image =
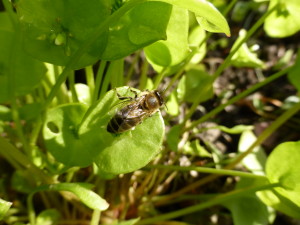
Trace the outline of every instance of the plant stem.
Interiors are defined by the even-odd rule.
[[[89,86],[90,96],[93,96],[94,95],[95,87],[94,75],[93,68],[92,66],[88,66],[86,67],[85,68],[86,77],[88,88]]]
[[[102,60],[100,63],[98,70],[96,75],[95,88],[92,98],[91,104],[93,105],[97,100],[98,98],[99,92],[101,85],[102,80],[104,73],[105,68],[107,64],[107,61]]]
[[[134,57],[131,63],[126,76],[124,85],[126,85],[130,80],[133,74],[136,63],[137,63],[140,56],[140,52],[142,51],[137,51],[139,52],[136,52]]]
[[[149,66],[149,64],[147,60],[145,59],[143,62],[141,70],[140,80],[139,84],[139,88],[140,90],[144,90],[146,88],[147,80],[147,74]]]
[[[102,83],[101,89],[100,90],[99,99],[102,99],[105,94],[106,93],[109,86],[109,85],[111,78],[112,73],[111,72],[107,72]],[[108,70],[110,70],[110,68],[112,65],[110,62]]]
[[[27,206],[29,218],[30,225],[34,225],[36,224],[36,220],[35,211],[33,205],[33,199],[34,193],[32,193],[28,195],[27,200]]]
[[[6,141],[3,137],[0,136],[0,146],[1,146],[0,150],[0,154],[8,158],[14,159],[16,162],[22,166],[30,171],[34,176],[32,176],[32,179],[38,179],[43,182],[46,183],[52,183],[52,182],[49,177],[45,174],[30,161],[26,155],[21,152],[12,145]]]
[[[73,102],[79,102],[78,97],[75,86],[75,79],[74,75],[75,77],[74,71],[71,71],[71,73],[69,77],[69,86],[71,91],[72,99]]]
[[[220,175],[236,176],[245,177],[259,179],[264,179],[267,177],[260,175],[258,175],[250,173],[245,172],[237,171],[226,169],[219,169],[203,167],[187,166],[181,167],[183,166],[165,165],[148,165],[147,168],[152,168],[168,170],[183,171],[195,171],[203,173],[217,174]]]
[[[251,37],[264,22],[267,17],[276,10],[278,6],[276,4],[274,7],[266,12],[251,28],[247,33],[247,35],[234,47],[230,53],[226,58],[222,64],[221,64],[213,75],[213,80],[220,76],[220,75],[227,66],[229,66],[231,59],[233,56],[244,43]],[[183,122],[186,123],[188,119],[192,116],[195,111],[200,103],[201,99],[202,96],[198,96],[200,97],[195,101],[193,103],[189,111],[185,117]]]
[[[159,85],[163,78],[165,74],[167,67],[164,67],[161,72],[157,75],[155,80],[153,89],[156,90],[157,90]]]
[[[300,103],[298,103],[285,112],[279,117],[267,128],[263,131],[257,139],[246,151],[241,154],[231,163],[225,167],[225,169],[229,169],[233,168],[239,163],[249,154],[254,150],[254,148],[263,143],[270,135],[274,133],[275,129],[276,130],[300,110]]]
[[[276,79],[280,78],[282,76],[287,74],[287,72],[293,67],[289,67],[287,68],[282,70],[274,74],[267,78],[263,81],[254,85],[250,88],[241,93],[234,97],[229,100],[225,103],[219,106],[213,110],[206,114],[204,116],[197,120],[192,122],[191,124],[182,131],[182,133],[186,131],[190,130],[195,127],[199,124],[214,116],[220,112],[226,107],[229,105],[230,105],[247,96],[261,87],[262,87]]]
[[[99,210],[94,210],[92,214],[92,216],[91,220],[90,225],[98,225],[99,223],[100,218],[101,214],[101,211]]]
[[[139,225],[146,224],[154,224],[161,221],[164,221],[182,216],[199,211],[204,209],[215,205],[220,204],[234,198],[243,196],[247,193],[254,193],[258,191],[269,189],[271,189],[280,185],[276,183],[277,184],[270,184],[268,185],[251,187],[243,189],[236,190],[223,194],[217,196],[217,197],[213,198],[210,200],[200,204],[188,207],[175,211],[151,218],[139,221],[137,224]]]

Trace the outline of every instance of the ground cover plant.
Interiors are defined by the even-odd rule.
[[[54,224],[209,224],[298,224],[300,217],[300,148],[299,123],[300,55],[299,51],[300,4],[298,0],[243,1],[163,0],[45,0],[35,1],[19,0],[13,1],[3,0],[0,15],[0,132],[0,219],[3,224],[29,224],[33,225]],[[165,102],[158,112],[147,115],[139,125],[137,117],[133,119],[133,129],[121,133],[109,132],[108,125],[115,119],[120,126],[131,115],[144,115],[147,108],[144,102],[151,90],[158,90]],[[126,106],[129,110],[122,112],[123,121],[114,118]]]

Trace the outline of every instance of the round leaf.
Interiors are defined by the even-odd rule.
[[[201,0],[183,0],[185,1],[179,0],[162,0],[162,1],[181,7],[189,10],[194,13],[197,17],[201,17],[203,21],[205,26],[203,28],[213,32],[222,32],[226,34],[228,36],[230,36],[230,30],[228,24],[226,20],[223,16],[209,1]]]
[[[300,17],[299,13],[300,9],[300,1],[298,0],[289,0],[285,1],[277,0],[272,0],[270,1],[269,10],[278,4],[280,4],[277,8],[271,15],[267,17],[264,24],[264,28],[267,34],[272,37],[281,37],[281,38],[290,36],[294,34],[300,30]]]
[[[300,142],[287,142],[282,144],[275,148],[269,157],[266,164],[266,174],[268,178],[271,183],[279,183],[281,186],[271,190],[261,191],[257,193],[258,197],[266,204],[292,217],[300,219],[299,211],[300,201],[299,195],[300,191],[300,182],[299,166],[300,154],[299,150],[300,146]]]
[[[269,157],[267,161],[266,168],[266,173],[271,183],[275,183],[279,182],[281,185],[281,187],[275,189],[278,193],[294,202],[294,203],[300,207],[300,163],[299,165],[300,159],[300,142],[287,142],[282,144],[275,148]]]
[[[151,117],[145,119],[141,124],[136,126],[134,130],[130,130],[120,134],[114,134],[107,132],[107,126],[110,120],[115,114],[118,109],[124,106],[117,97],[117,93],[122,96],[128,96],[135,97],[129,87],[123,87],[109,91],[103,98],[91,111],[80,127],[79,132],[80,137],[84,136],[91,137],[97,133],[98,139],[97,137],[98,148],[101,148],[101,152],[95,157],[94,162],[97,164],[99,173],[104,176],[114,174],[128,173],[143,167],[151,161],[160,151],[164,133],[164,124],[160,113],[156,113]]]

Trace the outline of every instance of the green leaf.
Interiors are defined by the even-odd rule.
[[[253,126],[247,125],[237,125],[235,126],[231,128],[230,128],[223,126],[217,126],[218,128],[224,132],[231,134],[239,134],[246,131],[253,130]]]
[[[75,85],[75,89],[78,97],[79,102],[87,105],[90,105],[91,104],[90,87],[85,84],[80,83],[76,83]],[[70,94],[71,96],[71,93]]]
[[[184,87],[185,91],[184,100],[191,103],[195,101],[199,101],[199,97],[202,100],[199,102],[203,102],[209,99],[213,96],[213,85],[212,87],[213,81],[212,76],[211,76],[206,72],[204,70],[202,66],[198,65],[193,65],[186,73],[184,84],[185,88]]]
[[[246,43],[243,43],[242,45],[234,55],[232,56],[231,63],[233,65],[236,67],[243,67],[260,68],[264,68],[265,66],[263,62],[257,56],[257,55],[253,50],[249,49]],[[233,49],[243,40],[247,33],[247,31],[243,29],[241,30],[240,30],[238,39],[237,39],[232,48]]]
[[[34,187],[32,183],[29,182],[29,177],[33,174],[29,174],[28,170],[21,170],[23,171],[18,170],[14,172],[11,181],[11,185],[13,189],[19,192],[24,193],[30,193]]]
[[[0,220],[2,220],[4,216],[5,216],[12,204],[12,202],[9,202],[4,200],[0,198]]]
[[[269,10],[278,5],[278,6],[274,12],[266,18],[264,25],[264,28],[267,34],[272,37],[276,37],[281,38],[290,36],[294,34],[300,30],[300,17],[299,13],[300,9],[300,1],[296,0],[286,0],[284,1],[280,0],[270,0]]]
[[[135,7],[123,16],[116,22],[110,26],[107,46],[101,58],[107,60],[114,60],[119,59],[128,55],[139,49],[140,49],[154,42],[159,40],[166,39],[166,29],[169,19],[172,7],[171,5],[161,2],[147,2],[140,4]]]
[[[185,59],[188,53],[188,11],[179,7],[173,6],[172,12],[171,14],[169,23],[167,29],[167,41],[159,41],[149,46],[144,49],[147,59],[151,64],[156,64],[156,65],[164,67],[177,65]]]
[[[60,212],[58,210],[54,209],[47,209],[39,213],[39,214],[36,219],[36,225],[54,225],[58,224],[59,219],[61,216]]]
[[[198,50],[195,50],[196,52],[192,58],[190,62],[193,64],[198,64],[204,57],[206,53],[206,42],[204,42],[205,38],[206,38],[206,34],[205,30],[200,27],[201,26],[196,26],[190,33],[188,38],[190,47],[192,48],[196,48]]]
[[[231,212],[233,220],[233,224],[254,225],[252,224],[267,225],[269,224],[268,218],[269,214],[266,205],[265,205],[254,195],[249,195],[247,196],[242,196],[238,198],[234,198],[227,200],[225,204],[224,204]]]
[[[84,138],[97,145],[93,147],[100,149],[100,153],[94,158],[94,162],[97,164],[99,172],[103,176],[115,175],[118,174],[131,172],[143,167],[151,161],[160,151],[164,133],[164,124],[160,113],[156,113],[151,117],[145,119],[141,124],[136,126],[134,130],[130,130],[126,132],[117,135],[107,132],[107,126],[110,120],[115,114],[118,109],[124,106],[117,97],[117,93],[122,96],[128,96],[135,97],[129,87],[121,87],[110,91],[92,108],[79,129],[79,134],[80,138]]]
[[[11,113],[11,109],[3,105],[0,105],[0,120],[4,121],[8,121],[12,119]]]
[[[17,12],[21,23],[24,39],[24,46],[27,52],[39,60],[49,62],[58,65],[66,65],[71,57],[85,41],[89,39],[93,33],[110,14],[109,1],[107,0],[100,1],[96,0],[90,0],[88,4],[83,0],[68,0],[64,1],[56,0],[44,0],[32,2],[33,1],[19,0],[16,4]],[[99,59],[103,52],[107,42],[108,30],[87,49],[84,54],[77,63],[76,68],[80,68],[92,64]]]
[[[102,198],[97,194],[89,189],[88,187],[92,185],[85,183],[60,183],[56,184],[53,184],[45,187],[44,190],[61,191],[67,191],[71,192],[77,196],[82,202],[90,208],[95,210],[99,210],[101,211],[106,210],[109,206],[109,204]]]
[[[136,219],[132,219],[125,221],[124,221],[117,223],[112,224],[114,225],[133,225],[137,223],[140,219],[141,218],[134,218]]]
[[[212,157],[211,153],[210,153],[202,146],[200,144],[198,139],[195,140],[190,142],[189,140],[185,145],[184,144],[183,151],[184,153],[190,155],[202,157]]]
[[[299,174],[300,166],[299,162],[300,158],[300,154],[299,150],[300,146],[300,142],[286,142],[276,147],[272,152],[269,157],[266,164],[266,174],[271,184],[272,183],[279,183],[281,187],[277,187],[270,191],[264,191],[259,193],[259,197],[267,204],[280,211],[292,217],[300,219],[299,209],[300,205],[300,172]]]
[[[163,1],[177,6],[182,8],[187,9],[194,13],[198,17],[202,17],[203,25],[205,22],[205,26],[204,29],[206,28],[210,30],[213,30],[213,32],[222,32],[226,34],[228,36],[230,36],[230,30],[228,24],[226,20],[220,12],[209,2],[205,0],[184,0],[186,1],[178,0],[161,0]]]
[[[275,217],[275,212],[264,204],[260,200],[255,193],[244,192],[246,193],[242,196],[232,198],[223,203],[224,206],[228,208],[231,212],[233,218],[234,224],[243,224],[247,225],[247,224],[251,225],[256,224],[263,225],[272,224]],[[248,178],[241,177],[235,186],[235,190],[242,190],[251,186],[258,186],[265,185],[266,179],[262,179]]]
[[[46,146],[49,151],[55,158],[57,160],[69,166],[78,166],[82,167],[90,165],[92,162],[94,157],[98,154],[100,150],[94,142],[90,142],[84,138],[79,136],[77,129],[80,122],[87,109],[86,105],[81,104],[72,104],[59,106],[48,111],[46,117],[43,129],[43,134],[45,141]]]
[[[170,95],[168,100],[166,104],[167,112],[169,115],[173,116],[177,116],[179,113],[179,107],[178,100],[176,94],[176,93],[174,90]]]
[[[292,69],[289,71],[288,76],[289,81],[293,84],[296,89],[297,87],[298,93],[300,90],[300,49],[297,54],[296,62],[295,63]]]
[[[167,143],[171,150],[173,151],[177,151],[178,149],[178,144],[180,140],[180,135],[182,128],[182,126],[180,125],[176,125],[172,127],[171,128],[167,134]]]
[[[0,81],[1,85],[0,94],[0,102],[4,102],[8,101],[12,97],[19,96],[27,94],[33,90],[40,82],[44,75],[46,71],[45,66],[40,62],[32,58],[26,54],[23,50],[21,45],[20,34],[4,27],[0,28],[0,47],[1,51],[0,60]],[[0,13],[1,17],[7,17],[6,13]],[[7,24],[8,28],[11,25]]]
[[[266,154],[262,148],[263,147],[257,146],[253,151],[244,158],[242,162],[245,167],[253,173],[259,175],[265,175],[264,171],[267,158]],[[247,151],[250,146],[255,142],[257,138],[256,137],[251,130],[245,130],[242,134],[239,141],[238,147],[238,151],[241,153]]]

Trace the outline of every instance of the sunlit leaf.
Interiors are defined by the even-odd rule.
[[[169,19],[172,7],[171,5],[161,2],[146,2],[136,6],[117,21],[113,24],[110,25],[108,40],[106,48],[104,52],[101,57],[101,59],[110,60],[114,60],[119,59],[128,55],[139,49],[140,49],[154,42],[159,40],[166,39],[166,29]]]
[[[54,225],[58,223],[59,219],[61,216],[60,212],[56,209],[49,209],[45,210],[40,213],[39,214],[36,219],[36,225]]]
[[[246,43],[243,43],[242,45],[234,55],[232,56],[231,63],[233,65],[236,67],[247,67],[260,68],[264,68],[265,66],[263,62],[258,58],[256,53],[248,47]],[[238,39],[237,39],[232,48],[233,49],[241,42],[246,35],[246,30],[242,30],[244,29],[240,30]]]
[[[276,209],[294,218],[300,218],[299,210],[300,204],[300,174],[299,172],[300,166],[299,162],[300,158],[300,154],[299,150],[300,146],[300,142],[286,142],[281,144],[274,149],[268,158],[266,165],[266,174],[271,184],[272,183],[278,183],[281,187],[277,187],[272,190],[262,191],[258,193],[258,195],[262,201],[266,204],[271,206]]]
[[[12,202],[9,202],[4,200],[0,198],[0,220],[5,216],[12,204]]]
[[[288,0],[284,1],[278,0],[270,0],[269,9],[269,10],[276,6],[278,6],[274,12],[269,16],[266,19],[264,24],[264,28],[267,34],[272,37],[277,37],[281,38],[290,36],[294,34],[300,30],[300,17],[299,13],[300,9],[300,1],[298,0]]]
[[[152,63],[150,64],[155,64],[159,66],[173,66],[183,61],[187,55],[188,51],[188,11],[184,9],[173,6],[172,12],[171,14],[169,23],[167,29],[167,40],[163,41],[159,41],[149,46],[144,49],[147,59]]]

